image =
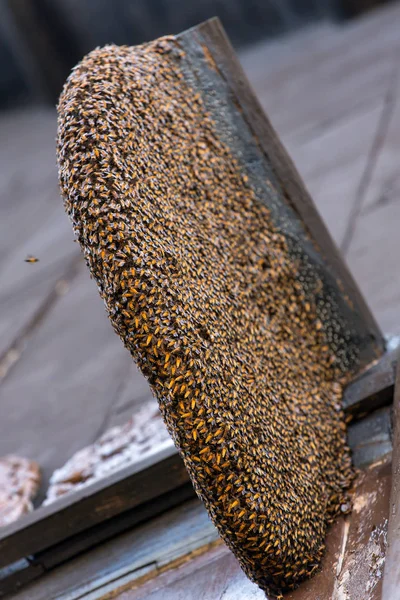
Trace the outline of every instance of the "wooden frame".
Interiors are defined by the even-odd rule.
[[[0,531],[0,597],[14,590],[68,559],[113,536],[187,500],[195,495],[185,468],[175,448],[171,447],[160,452],[150,458],[123,469],[112,475],[35,511]]]
[[[63,541],[127,511],[151,502],[167,493],[169,500],[164,503],[167,507],[174,505],[172,491],[180,488],[190,481],[176,448],[172,447],[158,453],[150,458],[123,469],[106,478],[63,497],[47,506],[41,507],[1,530],[0,541],[0,568],[10,564],[26,556],[41,552]]]

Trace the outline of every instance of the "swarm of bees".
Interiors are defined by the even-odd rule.
[[[264,590],[277,594],[292,588],[317,570],[323,554],[327,526],[351,505],[349,492],[354,476],[346,440],[346,429],[340,403],[342,394],[341,375],[313,303],[306,295],[284,236],[273,226],[268,209],[259,199],[227,145],[223,143],[200,95],[193,93],[179,67],[183,52],[175,38],[165,38],[136,48],[109,46],[91,52],[72,72],[59,102],[58,158],[60,184],[66,208],[113,325],[152,386],[165,421],[182,456],[194,486],[221,535],[237,557],[246,574]]]

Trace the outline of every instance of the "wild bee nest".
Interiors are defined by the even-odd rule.
[[[60,183],[67,210],[114,327],[151,384],[170,433],[181,454],[197,492],[226,543],[236,555],[247,575],[264,589],[274,593],[289,589],[317,570],[323,553],[327,525],[350,504],[348,492],[353,477],[341,405],[341,374],[314,305],[306,293],[298,275],[298,262],[291,257],[284,235],[273,225],[268,208],[258,199],[244,171],[221,138],[200,94],[193,91],[179,68],[184,54],[175,38],[166,38],[136,48],[109,46],[91,52],[73,71],[60,98],[58,149]]]

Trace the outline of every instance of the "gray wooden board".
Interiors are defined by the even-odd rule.
[[[354,235],[348,254],[347,259],[363,293],[377,318],[382,330],[386,333],[400,333],[399,307],[400,303],[400,282],[398,257],[400,253],[400,237],[399,233],[400,213],[400,202],[394,202],[382,205],[373,210],[359,216]]]
[[[392,455],[392,480],[389,506],[388,527],[388,544],[384,568],[383,591],[382,598],[386,600],[400,600],[400,362],[398,362],[396,374],[395,390],[392,411],[392,442],[393,446]]]
[[[193,500],[156,518],[149,522],[119,536],[116,540],[111,540],[92,550],[87,554],[77,558],[58,568],[13,596],[17,600],[74,600],[88,596],[93,592],[129,574],[133,578],[145,565],[152,565],[153,569],[162,566],[191,551],[218,539],[217,531],[211,523],[203,506],[198,500]]]
[[[359,283],[361,288],[378,320],[381,327],[385,332],[398,333],[400,329],[399,313],[398,308],[400,300],[400,279],[398,275],[398,263],[396,259],[400,251],[400,240],[398,224],[400,218],[399,187],[399,160],[398,147],[400,140],[400,61],[397,59],[397,71],[394,76],[392,88],[386,102],[387,120],[386,126],[382,128],[376,149],[369,183],[365,190],[354,227],[347,254],[347,259]]]
[[[371,180],[363,200],[362,211],[367,212],[382,205],[388,204],[398,200],[400,188],[399,159],[399,155],[398,151],[400,144],[400,77],[399,73],[400,51],[395,54],[395,61],[397,68],[393,75],[392,84],[390,91],[386,98],[387,111],[389,112],[387,130],[382,137]]]
[[[73,235],[59,199],[55,158],[55,137],[56,127],[55,110],[38,110],[2,114],[0,118],[0,222],[1,226],[0,247],[0,359],[31,322],[56,285],[57,281],[63,278],[71,263],[78,255],[78,250],[72,242]],[[29,253],[41,259],[37,264],[28,264],[23,261]]]
[[[83,269],[68,292],[55,304],[10,374],[0,387],[0,402],[2,413],[0,444],[0,454],[15,453],[37,460],[41,466],[43,474],[42,493],[46,487],[48,479],[54,469],[63,465],[75,451],[96,440],[108,425],[108,418],[112,411],[113,403],[118,401],[120,391],[129,379],[133,397],[144,398],[148,391],[147,384],[132,363],[132,359],[117,336],[112,330],[94,282],[90,280],[88,272]],[[125,419],[127,415],[120,415],[121,420]]]
[[[123,379],[117,396],[110,406],[108,414],[104,424],[104,429],[125,423],[138,408],[149,401],[155,401],[147,381],[141,374],[133,361],[132,361],[127,374]]]
[[[351,213],[353,204],[356,199],[360,182],[367,166],[368,158],[367,149],[371,147],[379,124],[384,104],[383,99],[379,98],[367,105],[361,110],[315,133],[313,137],[299,144],[290,139],[286,145],[322,217],[327,224],[331,234],[339,247],[343,241]]]
[[[382,565],[385,553],[389,494],[390,490],[390,464],[386,462],[366,470],[358,479],[354,502],[354,509],[349,517],[338,519],[327,535],[327,550],[321,565],[320,571],[311,579],[306,581],[294,592],[285,594],[285,600],[381,600]],[[240,569],[237,561],[225,546],[219,546],[140,585],[135,582],[123,584],[118,591],[114,591],[112,597],[118,600],[233,600],[249,599],[261,600],[266,598],[265,594],[254,584],[248,580]],[[105,594],[96,596],[105,600]]]
[[[352,452],[353,461],[356,467],[360,468],[379,460],[383,457],[391,453],[392,449],[391,438],[391,421],[390,417],[391,407],[387,407],[378,410],[357,423],[352,424],[348,432],[348,439]]]
[[[147,524],[127,533],[45,576],[25,589],[25,595],[17,594],[15,599],[44,600],[56,599],[61,600],[93,600],[111,598],[122,600],[156,599],[187,600],[238,600],[244,598],[266,598],[263,593],[245,577],[236,560],[223,544],[157,576],[163,567],[173,566],[177,558],[190,558],[190,553],[218,539],[216,531],[209,521],[202,506],[195,500]],[[390,462],[381,461],[365,470],[358,479],[354,510],[350,517],[338,520],[328,533],[327,544],[328,550],[320,573],[286,598],[292,600],[310,600],[318,597],[322,600],[379,600],[380,573],[374,570],[377,547],[383,548],[390,493]],[[356,591],[355,595],[348,595],[348,570],[356,572],[351,583],[351,591]],[[144,567],[149,582],[138,586]],[[368,584],[375,592],[368,596],[363,595]],[[374,535],[374,528],[379,530],[379,536]],[[337,580],[331,575],[336,572],[339,576]],[[221,557],[225,557],[222,564],[218,563]],[[357,545],[359,539],[364,541]]]
[[[359,419],[378,408],[390,405],[393,401],[394,391],[395,373],[398,356],[398,345],[395,345],[393,349],[385,353],[382,358],[373,365],[367,371],[347,385],[344,391],[343,398],[343,406],[346,414],[355,416]]]
[[[374,12],[346,25],[322,24],[294,36],[281,39],[269,44],[261,43],[241,53],[241,61],[250,80],[255,89],[263,107],[285,143],[292,138],[297,144],[345,118],[350,114],[362,111],[362,107],[380,97],[387,87],[393,65],[395,51],[400,45],[398,26],[400,15],[400,6],[393,5],[387,9]]]
[[[89,486],[79,489],[73,494],[65,495],[49,505],[40,507],[36,512],[32,512],[7,526],[1,528],[0,537],[0,567],[4,567],[27,556],[45,552],[68,539],[136,507],[141,507],[160,496],[169,492],[173,495],[175,491],[188,483],[189,478],[182,461],[172,445],[160,451],[156,457],[150,456],[121,469],[105,478],[97,480]]]

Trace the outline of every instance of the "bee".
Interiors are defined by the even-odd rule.
[[[25,262],[30,263],[35,263],[39,262],[39,259],[36,257],[32,255],[28,255],[26,259],[25,258]]]

